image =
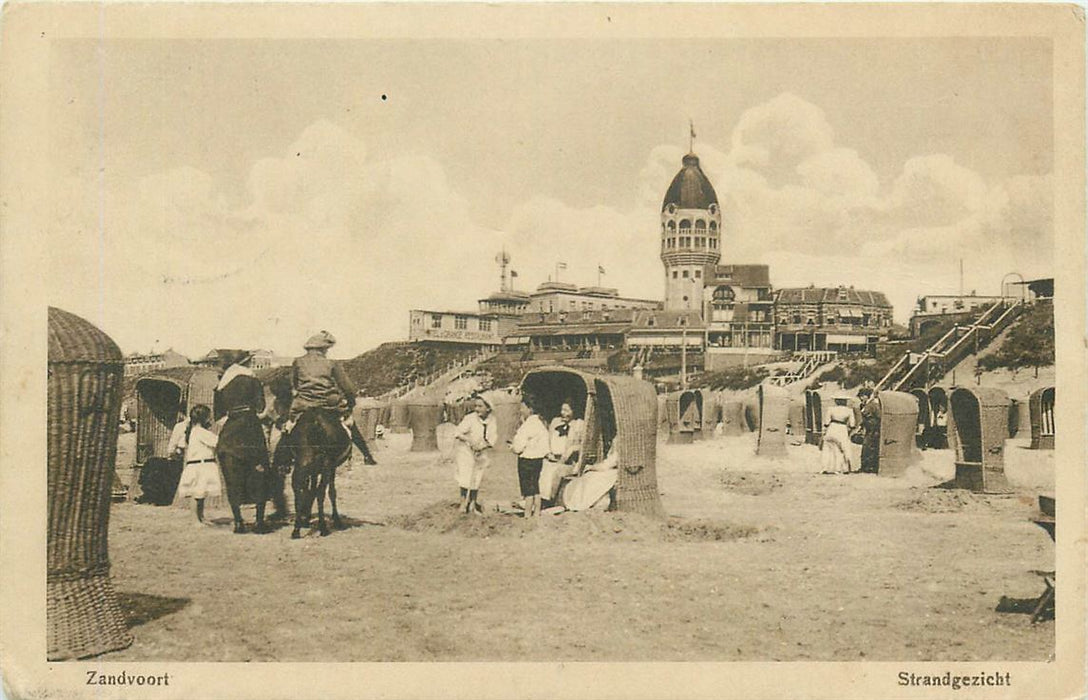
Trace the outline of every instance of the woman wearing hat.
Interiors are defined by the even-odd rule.
[[[475,395],[474,400],[473,412],[467,414],[458,426],[454,434],[455,443],[455,478],[460,489],[460,510],[464,513],[475,513],[481,510],[477,503],[477,497],[483,475],[490,462],[489,452],[497,442],[498,424],[492,413],[492,405],[480,395]]]
[[[234,532],[241,533],[245,530],[239,506],[244,503],[257,503],[257,531],[264,531],[264,503],[271,496],[272,481],[265,435],[259,416],[265,409],[265,398],[262,384],[246,364],[252,354],[239,350],[223,350],[218,353],[224,371],[214,392],[214,415],[217,420],[225,418],[216,444],[216,456],[223,471],[228,497],[234,518]]]
[[[825,473],[840,473],[852,471],[852,444],[850,440],[850,431],[854,429],[855,423],[853,411],[848,405],[848,398],[844,395],[836,395],[834,399],[834,404],[827,413],[825,420],[823,440],[821,451],[823,468]]]
[[[328,349],[336,343],[336,339],[326,331],[321,331],[305,341],[304,347],[306,354],[294,360],[292,371],[292,384],[294,395],[285,429],[288,433],[304,411],[312,409],[321,409],[349,415],[355,404],[356,390],[350,379],[339,365],[327,357]],[[360,449],[366,464],[372,465],[376,463],[367,446],[365,440],[350,417],[345,424],[354,444]]]

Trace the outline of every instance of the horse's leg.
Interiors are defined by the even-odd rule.
[[[335,475],[336,471],[335,467],[330,473],[328,485],[328,490],[332,513],[331,514],[333,525],[336,529],[343,529],[344,526],[337,508],[337,500],[335,484]]]
[[[295,514],[295,522],[291,537],[296,540],[301,536],[300,531],[304,523],[304,519],[306,516],[306,501],[309,495],[308,490],[308,484],[309,480],[301,464],[296,463],[292,476],[292,485],[294,494]]]
[[[329,474],[333,471],[330,469],[323,472],[318,483],[316,495],[318,514],[319,532],[321,536],[326,536],[330,533],[325,518],[324,506],[326,491],[329,484]]]

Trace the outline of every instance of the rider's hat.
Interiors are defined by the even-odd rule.
[[[331,347],[336,343],[336,339],[332,335],[326,331],[323,330],[318,333],[310,337],[304,344],[304,349],[323,349]]]

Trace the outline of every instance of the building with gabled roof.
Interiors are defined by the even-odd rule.
[[[780,350],[793,351],[805,351],[874,352],[879,339],[886,336],[892,324],[892,306],[883,293],[843,286],[835,287],[810,287],[804,288],[790,288],[777,290],[775,297],[775,347]]]

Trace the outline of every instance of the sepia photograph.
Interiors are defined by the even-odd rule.
[[[14,655],[12,616],[3,631],[5,690],[13,697],[256,697],[375,696],[380,676],[385,697],[682,697],[914,696],[1065,697],[1084,692],[1084,202],[1083,9],[1073,6],[558,6],[130,7],[6,7],[4,88],[31,99],[6,105],[0,125],[5,169],[4,212],[5,348],[4,540],[8,558],[34,557],[32,644]],[[707,674],[684,688],[686,673],[664,665],[661,686],[630,683],[661,662],[699,662]],[[37,504],[7,506],[23,471],[36,473]],[[334,664],[325,686],[305,686],[294,662]],[[719,680],[767,662],[786,662],[730,687]],[[599,665],[618,685],[572,684]],[[5,611],[14,606],[12,566],[5,564]],[[230,684],[231,669],[267,685]]]

